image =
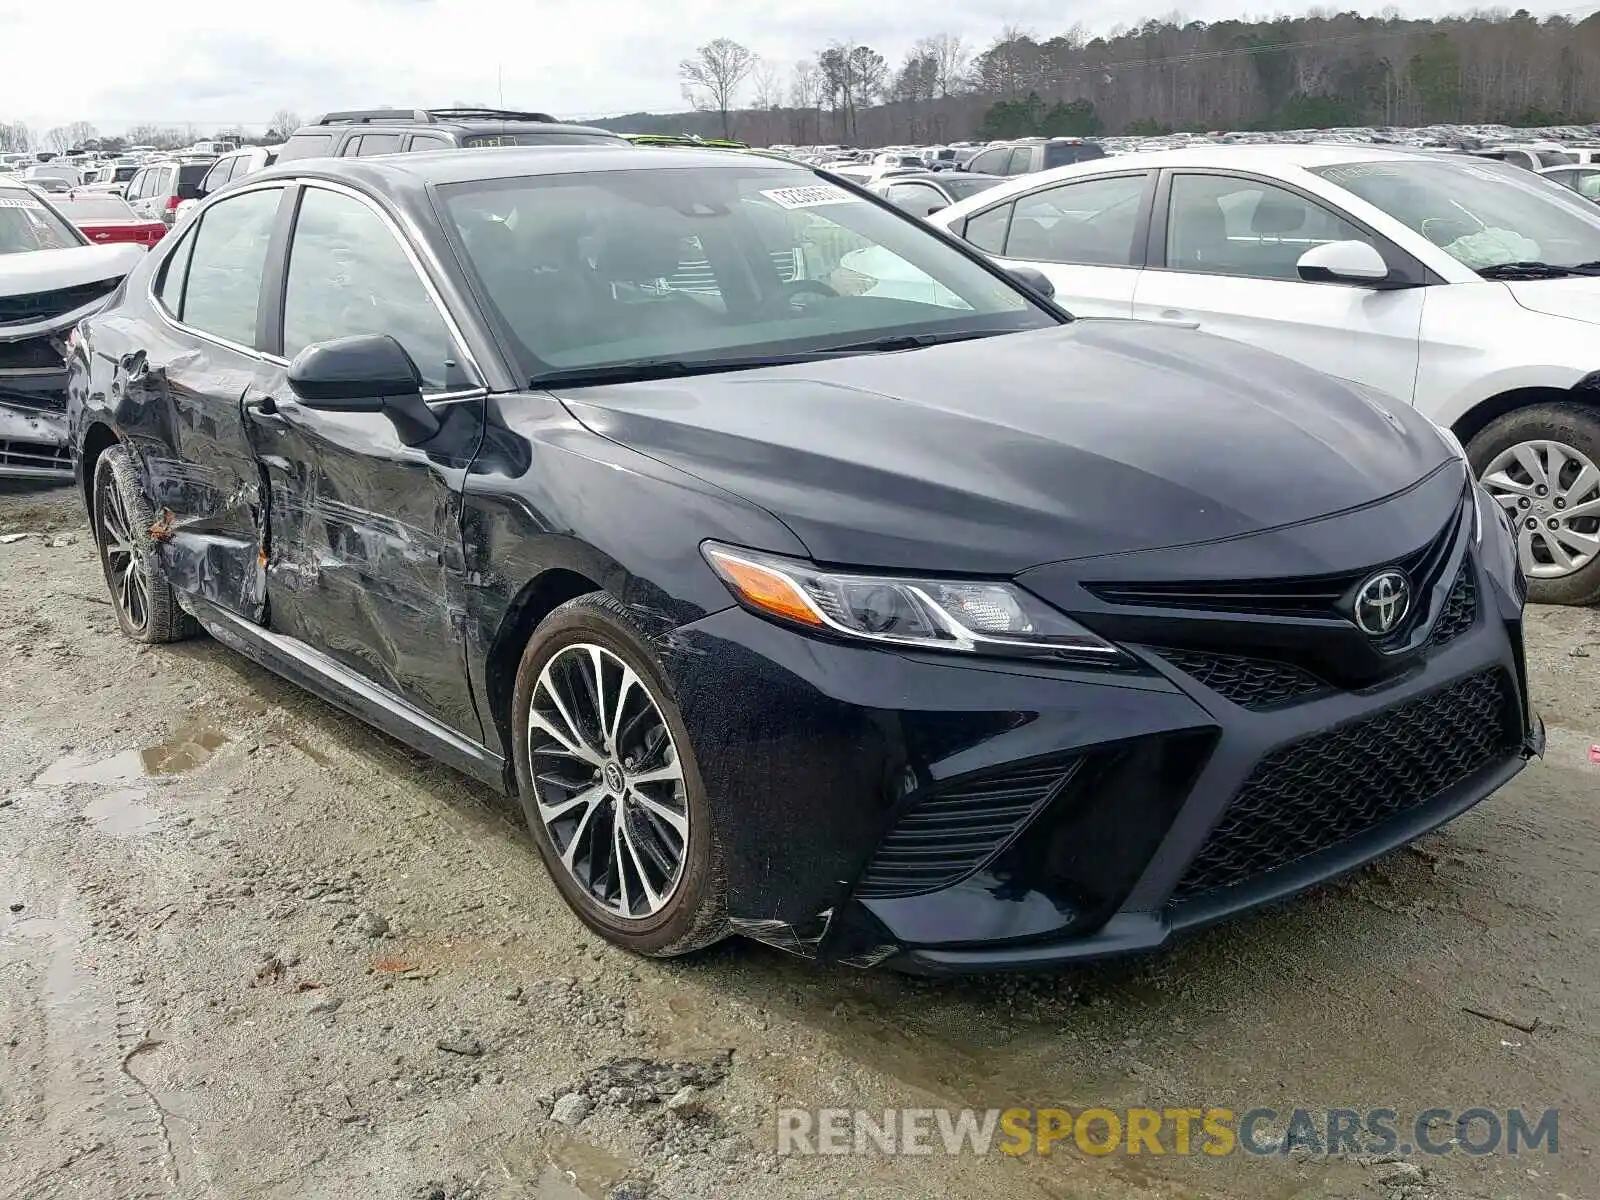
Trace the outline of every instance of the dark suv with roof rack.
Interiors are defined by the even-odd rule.
[[[626,143],[620,135],[600,128],[560,123],[550,114],[486,108],[404,109],[391,108],[332,112],[293,133],[279,153],[279,162],[316,157],[349,157],[456,148]]]

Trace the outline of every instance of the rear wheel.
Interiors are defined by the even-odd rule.
[[[514,753],[522,805],[541,854],[564,899],[590,928],[621,948],[655,957],[682,954],[720,940],[729,930],[724,914],[720,848],[688,733],[669,686],[644,633],[626,610],[602,593],[590,593],[564,604],[539,625],[523,654],[514,690]]]
[[[92,528],[118,624],[127,637],[145,643],[165,643],[193,636],[198,630],[193,620],[178,605],[160,563],[156,543],[149,533],[155,520],[154,510],[140,489],[132,456],[124,446],[114,444],[103,451],[96,461],[93,482]]]
[[[1530,602],[1583,606],[1600,600],[1600,415],[1592,408],[1574,404],[1546,404],[1516,410],[1494,421],[1473,439],[1467,450],[1473,466],[1485,487],[1508,514],[1516,534],[1519,559],[1528,581]]]

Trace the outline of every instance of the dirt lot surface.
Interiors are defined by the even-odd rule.
[[[0,1197],[54,1198],[425,1198],[854,1197],[1377,1197],[1394,1200],[1600,1195],[1600,853],[1600,769],[1587,755],[1600,736],[1600,612],[1543,610],[1531,615],[1529,652],[1549,753],[1501,793],[1418,846],[1279,910],[1207,932],[1156,958],[1049,975],[934,982],[813,966],[737,940],[686,962],[639,961],[597,943],[563,907],[509,803],[380,736],[207,640],[151,650],[119,636],[73,495],[14,489],[0,496]],[[1085,1156],[777,1157],[775,1107],[1094,1106],[1225,1107],[1560,1108],[1559,1152],[1387,1162],[1301,1150],[1274,1157]]]

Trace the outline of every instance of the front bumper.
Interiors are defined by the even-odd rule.
[[[1149,670],[1119,674],[895,653],[810,639],[731,608],[673,632],[662,652],[693,738],[722,841],[729,910],[736,931],[818,959],[931,973],[1033,968],[1158,948],[1176,933],[1277,900],[1353,869],[1447,821],[1498,789],[1543,747],[1542,726],[1529,707],[1521,651],[1521,601],[1514,583],[1471,557],[1464,568],[1476,588],[1472,619],[1380,683],[1253,711],[1230,701],[1146,646],[1130,645]],[[1283,825],[1294,804],[1310,805]]]
[[[66,375],[63,371],[57,378],[38,380],[42,384],[37,397],[17,387],[15,379],[0,379],[0,449],[0,478],[71,481],[72,473],[68,443],[68,426],[65,414],[50,407],[63,393]]]

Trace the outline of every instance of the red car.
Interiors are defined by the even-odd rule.
[[[65,196],[52,198],[57,209],[81,231],[91,244],[133,243],[148,248],[153,246],[168,232],[164,221],[140,218],[124,200],[111,194],[74,191]]]

